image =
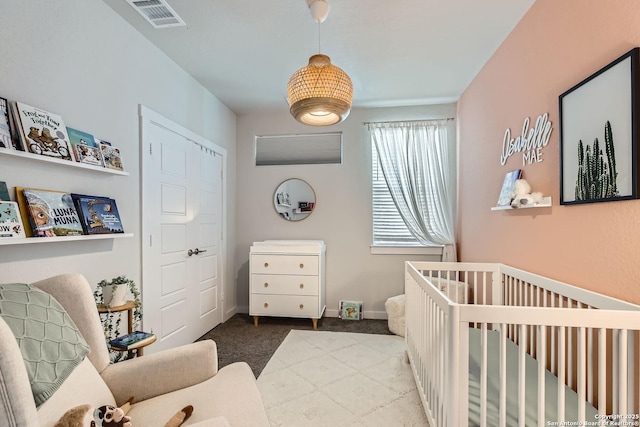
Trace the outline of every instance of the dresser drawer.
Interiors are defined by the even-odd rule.
[[[251,294],[250,315],[298,317],[320,317],[319,308],[319,300],[317,296],[274,295],[262,294]]]
[[[319,275],[319,257],[314,255],[282,255],[260,254],[251,254],[251,274],[280,274],[303,275]]]
[[[316,296],[319,294],[318,283],[318,276],[275,275],[261,274],[252,274],[251,279],[251,293],[272,294],[307,295]]]

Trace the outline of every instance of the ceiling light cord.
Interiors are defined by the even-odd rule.
[[[321,22],[319,21],[317,21],[318,29],[318,54],[322,53],[321,52],[321,29],[320,31]]]

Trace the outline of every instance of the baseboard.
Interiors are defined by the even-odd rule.
[[[238,306],[234,306],[232,307],[227,309],[223,314],[223,319],[222,321],[223,323],[230,319],[232,317],[239,312],[238,310]]]
[[[387,320],[388,318],[386,311],[369,311],[365,310],[363,315],[364,319],[368,319]],[[338,317],[339,310],[335,309],[325,309],[325,317]]]
[[[364,310],[364,319],[368,319],[387,320],[388,318],[386,311],[370,311]],[[339,310],[335,309],[325,309],[324,316],[329,317],[333,317],[337,318],[338,316]],[[246,313],[250,312],[248,306],[235,306],[235,313]]]

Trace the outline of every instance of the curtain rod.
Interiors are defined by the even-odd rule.
[[[407,120],[390,121],[370,122],[363,122],[364,125],[376,124],[385,123],[407,123],[431,121],[452,121],[456,119],[452,117],[447,117],[449,118],[443,118],[439,119],[435,118],[431,119],[427,119]]]

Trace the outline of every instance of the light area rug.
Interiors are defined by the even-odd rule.
[[[409,364],[405,362],[405,338],[393,335],[380,335],[342,332],[292,330],[268,362],[257,381],[269,420],[272,427],[309,426],[323,427],[341,425],[370,427],[383,426],[428,426]]]

